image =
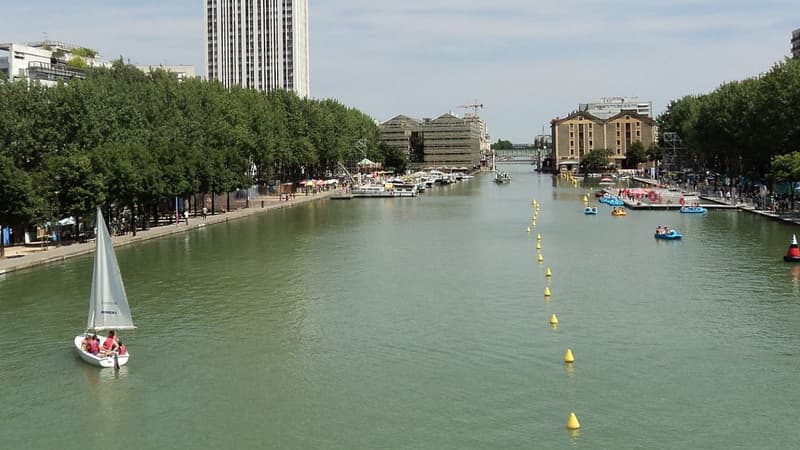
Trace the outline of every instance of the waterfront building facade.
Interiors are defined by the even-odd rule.
[[[596,149],[607,149],[611,151],[610,162],[617,168],[621,168],[623,163],[627,156],[627,149],[635,142],[641,142],[646,149],[656,142],[656,125],[654,120],[650,117],[640,114],[634,110],[623,110],[605,119],[593,115],[585,111],[576,111],[562,119],[557,118],[551,121],[551,130],[553,149],[553,157],[556,170],[570,170],[577,169],[586,154]]]
[[[29,82],[37,82],[46,86],[50,86],[73,79],[85,79],[85,68],[97,66],[109,67],[111,63],[101,60],[98,53],[91,49],[55,41],[46,40],[27,44],[9,43],[0,44],[0,72],[9,80],[25,80]]]
[[[637,97],[604,97],[599,101],[579,104],[578,111],[582,111],[587,112],[595,117],[606,119],[618,114],[624,110],[632,110],[641,115],[647,116],[652,118],[652,101],[642,101]]]
[[[483,132],[480,124],[484,121],[473,118],[462,118],[447,112],[434,119],[426,118],[420,120],[400,115],[380,124],[381,141],[388,146],[401,150],[408,158],[410,168],[414,169],[448,167],[464,167],[471,169],[479,167],[481,158],[481,145]]]
[[[403,115],[399,115],[379,125],[381,141],[387,146],[398,150],[409,158],[409,161],[414,162],[415,158],[412,152],[412,143],[419,134],[419,129],[423,121]]]
[[[792,32],[791,43],[791,52],[793,58],[800,58],[800,27]]]
[[[208,79],[218,80],[228,87],[236,85],[265,92],[278,89],[292,91],[302,97],[310,96],[308,24],[308,0],[205,0],[205,57]]]

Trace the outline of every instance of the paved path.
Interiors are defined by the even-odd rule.
[[[145,231],[138,231],[135,237],[131,234],[112,238],[115,247],[185,232],[201,226],[206,226],[238,219],[269,211],[327,198],[338,191],[328,191],[306,196],[302,194],[289,201],[282,201],[274,196],[260,196],[251,201],[252,207],[239,209],[214,215],[208,215],[205,220],[200,217],[190,217],[189,224],[167,225],[151,228]],[[19,245],[5,248],[5,257],[0,259],[0,275],[10,272],[38,266],[49,263],[62,261],[68,258],[93,252],[95,247],[93,242],[75,243],[58,247],[52,244],[47,247],[27,246]]]

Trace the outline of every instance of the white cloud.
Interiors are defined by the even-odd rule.
[[[464,112],[455,106],[477,100],[486,106],[481,112],[493,137],[529,142],[552,117],[567,114],[579,103],[605,96],[627,95],[652,100],[658,112],[671,100],[692,93],[708,92],[725,81],[740,79],[766,71],[788,53],[790,31],[798,26],[796,0],[672,0],[668,2],[579,0],[542,1],[522,0],[407,0],[400,2],[381,0],[310,1],[312,95],[336,98],[383,121],[401,112],[423,118],[449,111]],[[41,39],[46,31],[49,38],[92,47],[111,59],[121,55],[139,64],[193,64],[203,74],[203,2],[196,0],[117,2],[94,0],[69,3],[41,0],[34,7],[18,2],[3,7],[4,28],[0,41],[23,42]]]

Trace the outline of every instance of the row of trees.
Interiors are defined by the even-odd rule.
[[[304,100],[285,90],[265,93],[239,88],[227,89],[219,83],[192,79],[180,81],[172,74],[160,70],[149,75],[118,60],[110,69],[89,69],[86,80],[76,80],[50,88],[23,82],[0,81],[0,226],[49,221],[58,215],[81,217],[93,212],[95,204],[125,206],[144,215],[162,200],[199,193],[226,192],[276,179],[295,181],[303,178],[320,177],[336,169],[339,161],[354,162],[364,157],[383,162],[376,122],[364,113],[331,100]]]
[[[757,77],[725,83],[711,93],[700,95],[690,95],[671,102],[667,109],[657,120],[661,133],[675,131],[683,142],[683,149],[678,156],[684,163],[694,167],[730,175],[734,177],[743,176],[753,180],[767,178],[782,181],[777,175],[786,176],[794,171],[774,168],[773,162],[777,156],[800,150],[800,60],[794,59],[781,62],[773,66],[770,71]]]

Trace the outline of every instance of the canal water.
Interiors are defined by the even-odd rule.
[[[441,449],[584,448],[593,449],[687,448],[752,449],[795,448],[800,440],[796,414],[800,393],[800,268],[780,261],[795,228],[742,212],[714,211],[703,217],[675,212],[631,211],[627,217],[612,217],[604,204],[597,216],[584,216],[581,197],[591,189],[530,171],[530,165],[507,166],[514,180],[496,186],[488,173],[456,185],[435,187],[418,198],[316,202],[116,250],[138,330],[121,335],[133,357],[119,372],[87,366],[74,355],[70,342],[85,324],[91,274],[91,256],[0,277],[0,448],[106,449],[110,448]],[[656,241],[652,235],[657,224],[678,228],[685,236],[682,241]],[[567,417],[574,410],[582,426],[576,433],[566,430]],[[534,197],[540,204],[536,227],[528,234]],[[568,347],[576,359],[570,366],[562,361]],[[541,235],[542,264],[537,262],[537,235]],[[547,323],[553,313],[560,321],[555,329]]]

